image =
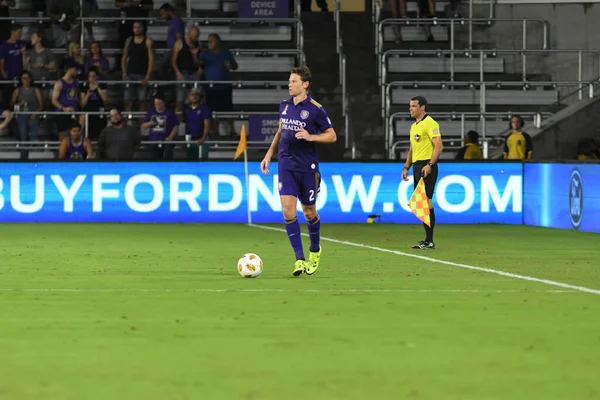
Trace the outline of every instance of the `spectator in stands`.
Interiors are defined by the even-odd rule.
[[[600,159],[600,143],[593,138],[586,138],[581,141],[578,145],[578,151],[577,160],[596,160]]]
[[[21,41],[22,31],[22,25],[18,24],[12,24],[10,30],[11,30],[9,39],[0,45],[0,72],[2,76],[2,79],[11,80],[19,77],[23,70],[24,60],[26,56],[25,43]]]
[[[43,100],[41,91],[37,87],[33,86],[32,76],[28,71],[24,71],[21,75],[21,85],[14,90],[11,100],[14,111],[18,110],[23,112],[38,111],[43,111]],[[21,141],[28,141],[26,140],[36,141],[38,137],[39,125],[39,117],[36,115],[17,115],[16,119],[19,131]]]
[[[146,110],[146,91],[154,66],[155,58],[153,48],[153,40],[145,36],[143,25],[140,21],[135,21],[133,28],[134,35],[126,40],[123,57],[121,61],[122,77],[124,81],[140,81],[142,84],[130,84],[124,93],[125,111],[132,111],[134,101],[138,100],[138,108],[141,112]]]
[[[482,151],[478,144],[478,140],[479,136],[476,131],[470,130],[467,134],[465,140],[466,145],[459,150],[456,157],[456,160],[469,160],[482,159],[483,155]]]
[[[504,159],[513,160],[519,160],[523,161],[532,159],[533,150],[531,137],[521,129],[524,127],[524,121],[520,116],[516,115],[512,117],[510,124],[512,131],[505,141],[504,154]]]
[[[52,29],[54,40],[57,46],[61,47],[65,45],[69,42],[78,42],[81,35],[80,24],[76,19],[80,14],[80,0],[47,0],[46,7],[47,16],[53,20]]]
[[[419,13],[421,18],[436,18],[436,7],[435,0],[416,0],[419,8]],[[407,18],[407,8],[406,4],[407,0],[390,0],[391,9],[393,18]],[[434,38],[431,31],[431,27],[429,23],[426,23],[422,25],[427,37],[427,42],[433,42]],[[396,38],[396,42],[399,44],[402,40],[400,25],[395,23],[393,27]],[[400,10],[398,9],[398,5],[400,6]]]
[[[4,108],[0,107],[0,137],[9,135],[9,131],[8,127],[10,123],[13,119],[13,115],[11,111],[7,109],[2,109]]]
[[[68,134],[68,131],[73,124],[74,115],[68,114],[79,110],[80,106],[79,101],[79,83],[77,79],[77,65],[73,64],[67,64],[65,75],[55,83],[53,92],[52,103],[57,112],[64,112],[66,115],[60,115],[55,118],[60,140]]]
[[[199,57],[200,45],[199,40],[200,30],[196,27],[192,27],[185,38],[177,40],[173,49],[172,62],[172,66],[176,74],[177,80],[184,81],[197,81],[200,79],[199,64]],[[181,114],[183,110],[183,105],[186,95],[186,87],[178,83],[176,97],[177,102],[176,109],[177,114]]]
[[[82,128],[80,124],[75,122],[70,128],[69,132],[69,136],[62,138],[58,158],[62,160],[77,160],[94,159],[95,157],[91,142],[88,138],[84,138],[82,134]]]
[[[208,144],[204,145],[209,135],[210,127],[212,116],[212,112],[209,107],[205,105],[201,105],[201,98],[202,94],[200,89],[194,88],[189,93],[189,104],[185,110],[186,137],[197,142],[197,145],[190,145],[188,153],[188,159],[192,160],[197,159],[199,154],[198,150],[199,146],[198,145],[202,145],[202,158],[205,159],[208,157],[208,152],[209,148]]]
[[[142,30],[145,32],[147,28],[147,24],[144,18],[148,18],[149,11],[153,9],[153,0],[130,1],[116,0],[115,3],[115,7],[119,8],[121,13],[121,17],[130,18],[139,18],[144,29]],[[128,20],[123,23],[118,20],[118,29],[119,33],[118,40],[118,45],[120,49],[124,49],[126,40],[131,36],[133,30],[134,20]],[[121,65],[116,65],[117,69],[121,69]]]
[[[112,161],[122,161],[133,160],[135,153],[139,148],[141,139],[139,130],[129,127],[124,124],[119,110],[113,109],[110,113],[110,117],[111,125],[103,129],[98,140],[98,155],[100,159],[104,159]]]
[[[231,71],[237,69],[238,65],[230,51],[222,48],[222,44],[220,36],[215,33],[211,33],[208,38],[208,49],[201,52],[200,59],[200,63],[207,81],[231,81]],[[233,111],[232,93],[233,89],[230,83],[215,84],[211,87],[206,87],[206,103],[213,111],[222,112],[229,112]],[[233,124],[233,120],[229,120],[230,130],[230,135],[235,135],[235,129]],[[219,119],[214,119],[214,131],[218,134],[219,123]]]
[[[87,55],[84,66],[84,72],[86,76],[91,68],[94,67],[96,70],[98,76],[98,80],[102,81],[107,79],[110,68],[109,62],[107,58],[103,56],[102,50],[100,44],[97,42],[92,42],[90,45],[88,54]]]
[[[31,37],[31,42],[32,48],[27,53],[25,61],[25,68],[28,69],[31,74],[32,79],[37,82],[56,79],[56,63],[52,52],[44,47],[44,42],[40,32],[34,32]]]
[[[94,112],[103,112],[108,99],[108,93],[105,84],[99,83],[98,80],[98,73],[95,67],[93,67],[88,71],[87,90],[81,90],[80,95],[80,102],[83,111]],[[87,118],[88,120],[87,136],[90,140],[95,141],[99,138],[100,133],[106,126],[106,119],[102,116],[98,115],[88,114]],[[85,115],[80,115],[80,124],[85,126]]]
[[[142,129],[149,129],[149,141],[173,141],[178,130],[179,120],[172,110],[166,108],[164,96],[160,93],[156,93],[154,100],[154,107],[147,112],[142,125]],[[173,147],[170,145],[162,145],[158,144],[153,146],[152,155],[153,160],[173,160]]]
[[[83,0],[83,17],[86,18],[93,17],[98,10],[98,5],[97,0]],[[87,41],[90,42],[94,42],[95,40],[93,34],[93,21],[84,22],[84,26],[88,34]]]
[[[301,0],[301,11],[304,12],[308,12],[312,11],[311,6],[312,0]],[[316,0],[317,5],[321,10],[323,12],[327,12],[329,11],[327,1],[325,0]]]
[[[10,17],[9,7],[14,7],[16,4],[15,0],[2,0],[0,3],[0,18],[6,18]],[[0,43],[6,40],[10,37],[10,30],[9,25],[6,20],[0,20]]]
[[[84,57],[83,57],[80,44],[75,42],[72,42],[69,44],[68,57],[64,58],[62,64],[62,69],[63,75],[67,69],[67,65],[76,65],[77,71],[77,80],[85,80],[84,65]]]
[[[175,14],[175,10],[171,4],[165,2],[159,10],[161,18],[169,22],[167,37],[167,47],[169,50],[165,55],[160,67],[161,73],[165,78],[170,75],[172,56],[172,51],[177,40],[181,40],[184,38],[185,26],[181,18]]]

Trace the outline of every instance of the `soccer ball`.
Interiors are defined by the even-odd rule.
[[[263,267],[263,263],[261,259],[257,254],[251,253],[247,253],[239,259],[237,268],[240,275],[246,278],[253,278],[258,277],[262,273]]]

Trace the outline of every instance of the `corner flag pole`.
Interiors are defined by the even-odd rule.
[[[248,160],[247,149],[244,149],[244,167],[245,171],[246,191],[246,197],[247,213],[248,225],[252,225],[251,213],[249,199],[250,188],[249,187],[249,175]]]
[[[246,183],[246,199],[247,211],[248,225],[252,224],[250,208],[249,199],[249,177],[248,164],[247,145],[247,141],[246,126],[242,125],[240,136],[240,139],[234,158],[235,161],[243,152],[244,158],[245,181]]]

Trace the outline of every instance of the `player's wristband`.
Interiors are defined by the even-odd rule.
[[[409,168],[405,166],[404,165],[403,170],[407,169],[405,170],[409,170]]]
[[[431,167],[434,165],[430,162],[428,162],[427,165],[429,165]]]

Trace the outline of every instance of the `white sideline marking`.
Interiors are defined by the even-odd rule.
[[[189,292],[212,293],[244,292],[263,293],[346,293],[350,294],[357,293],[526,293],[573,293],[576,291],[570,290],[535,290],[487,289],[267,289],[192,289],[130,289],[126,288],[120,289],[79,288],[0,288],[0,292],[38,292],[48,293],[52,292],[67,293],[116,293],[139,292],[144,293],[148,292],[159,293],[176,292],[180,293]]]
[[[484,272],[495,274],[511,278],[525,280],[563,288],[598,295],[600,295],[600,290],[553,281],[524,275],[515,274],[503,271],[457,263],[452,262],[415,254],[373,246],[325,237],[321,236],[320,240],[356,247],[394,254],[419,259],[426,261],[462,268]],[[252,227],[276,231],[282,232],[286,232],[285,229],[261,225],[249,224]],[[302,233],[303,236],[308,236],[308,234]]]

